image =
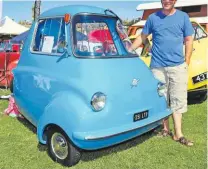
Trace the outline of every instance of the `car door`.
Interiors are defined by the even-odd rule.
[[[62,43],[66,42],[65,31],[65,23],[62,17],[57,17],[55,18],[48,18],[40,19],[37,24],[37,28],[34,33],[34,37],[30,38],[31,42],[27,43],[24,49],[23,49],[21,58],[17,67],[14,71],[15,79],[14,91],[16,100],[20,106],[22,114],[30,121],[36,126],[47,105],[48,105],[56,89],[52,86],[57,85],[58,81],[56,78],[58,76],[61,71],[62,67],[66,67],[67,62],[58,62],[58,61],[64,52],[61,48]],[[27,49],[30,48],[30,51]],[[60,77],[62,74],[60,73]]]
[[[193,27],[194,29],[194,33],[193,37],[194,39],[193,46],[193,50],[189,67],[189,75],[188,90],[191,90],[196,89],[202,87],[206,85],[207,71],[206,63],[207,55],[207,47],[208,41],[207,34],[201,26],[196,22],[192,22]]]

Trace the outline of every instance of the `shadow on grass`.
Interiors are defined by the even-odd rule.
[[[83,161],[91,161],[100,158],[104,156],[106,156],[110,154],[120,152],[129,149],[138,145],[139,144],[141,144],[146,141],[152,137],[156,135],[156,133],[155,131],[159,130],[163,127],[160,126],[146,133],[131,139],[113,146],[105,148],[99,150],[89,151],[83,151],[81,159]]]
[[[110,147],[104,148],[99,150],[87,151],[82,151],[82,155],[81,160],[84,161],[90,161],[100,158],[109,154],[120,152],[136,146],[146,141],[150,138],[156,135],[156,130],[160,130],[162,127],[160,126],[144,134],[134,138]],[[36,127],[31,124],[27,119],[23,118],[18,118],[19,122],[21,123],[34,134],[37,134],[37,130]],[[37,146],[40,152],[47,151],[47,146],[40,143]]]
[[[17,118],[20,123],[21,123],[29,130],[34,134],[37,134],[37,128],[25,118]],[[47,146],[40,143],[38,143],[37,148],[40,149],[38,150],[42,152],[47,150]]]
[[[43,144],[39,143],[38,142],[37,148],[40,149],[38,150],[42,152],[47,151],[47,146]]]
[[[0,86],[0,89],[3,90],[9,90],[9,87],[4,86]],[[0,78],[1,78],[1,77],[0,76]]]
[[[29,122],[26,118],[18,118],[20,117],[17,118],[20,123],[21,123],[28,129],[35,134],[37,133],[37,131],[36,127]]]

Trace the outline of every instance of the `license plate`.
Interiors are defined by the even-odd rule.
[[[142,111],[144,112],[135,113],[133,117],[133,121],[135,122],[140,120],[148,118],[148,111]]]
[[[196,76],[192,77],[192,80],[194,84],[204,81],[207,79],[207,72],[200,74]]]

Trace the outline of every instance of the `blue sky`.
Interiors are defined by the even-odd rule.
[[[141,3],[151,2],[151,0],[147,0],[127,1],[80,1],[52,1],[46,1],[42,0],[41,7],[41,12],[54,7],[66,5],[72,5],[76,4],[89,5],[96,6],[104,8],[108,8],[114,11],[117,15],[121,17],[121,19],[135,19],[141,16],[142,12],[136,10],[137,5]],[[32,9],[31,11],[32,6],[34,3],[34,1],[19,1],[3,0],[3,10],[2,17],[7,16],[8,16],[13,19],[17,22],[21,20],[31,20],[32,14]],[[152,0],[155,1],[159,1],[157,0]]]

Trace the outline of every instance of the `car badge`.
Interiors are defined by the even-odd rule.
[[[136,87],[137,87],[139,79],[133,79],[132,81],[131,88]]]

